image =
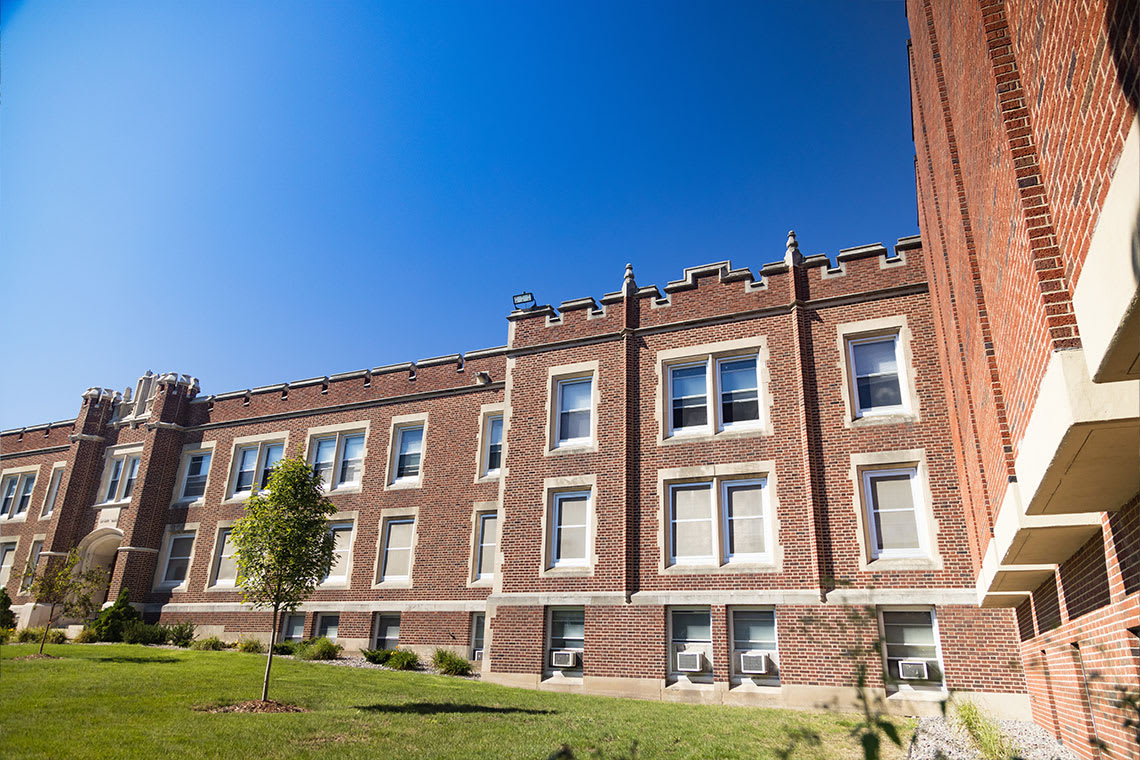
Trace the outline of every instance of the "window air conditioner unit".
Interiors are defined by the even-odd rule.
[[[704,653],[697,651],[682,651],[677,653],[677,670],[681,672],[702,672],[705,670]]]
[[[740,651],[740,672],[744,674],[768,674],[770,671],[770,665],[768,653],[764,651],[752,650],[752,651]]]
[[[901,660],[899,663],[899,676],[901,680],[928,680],[928,667],[927,662],[915,660]]]
[[[483,658],[483,648],[478,648],[473,650],[473,660],[477,661],[481,661]]]
[[[556,668],[573,668],[577,665],[578,653],[571,650],[554,650],[551,657],[552,666]]]

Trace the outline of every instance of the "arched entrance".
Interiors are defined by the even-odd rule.
[[[78,547],[81,571],[96,568],[101,568],[105,571],[107,580],[101,589],[93,595],[93,600],[96,604],[96,610],[106,602],[110,579],[113,573],[118,554],[118,549],[122,542],[123,536],[122,532],[114,528],[103,528],[94,531],[79,542]]]

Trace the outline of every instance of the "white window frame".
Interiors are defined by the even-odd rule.
[[[308,449],[306,460],[310,467],[316,468],[316,459],[320,442],[329,440],[333,441],[333,454],[328,483],[324,484],[327,493],[357,492],[361,489],[368,450],[367,445],[368,427],[365,423],[360,425],[336,426],[309,430]],[[353,480],[342,480],[345,458],[345,451],[348,438],[361,438],[361,454],[357,478]]]
[[[189,580],[195,551],[197,547],[197,531],[196,526],[169,530],[164,538],[164,544],[159,565],[160,571],[155,585],[156,589],[172,590],[186,589]],[[180,581],[168,581],[166,577],[169,567],[175,540],[187,537],[191,538],[190,553],[187,558],[186,576]]]
[[[42,553],[45,542],[45,538],[41,536],[33,539],[26,562],[19,589],[20,593],[27,593],[31,586],[34,579],[39,559]]]
[[[711,683],[713,679],[716,635],[713,618],[711,614],[711,606],[673,606],[667,607],[666,650],[668,660],[666,669],[670,678],[681,680],[691,680],[702,683]],[[677,646],[674,634],[674,614],[698,612],[708,614],[710,626],[710,638],[701,650],[706,655],[707,665],[706,670],[700,673],[694,673],[677,670]],[[688,647],[683,651],[691,651]]]
[[[335,643],[339,637],[340,612],[320,612],[315,615],[312,634],[312,638],[318,638],[322,636],[321,631],[322,624],[324,620],[335,617],[337,620],[336,626],[337,630],[332,636],[325,637]]]
[[[667,482],[664,509],[666,567],[698,567],[773,566],[777,559],[777,547],[776,512],[772,498],[773,481],[768,472],[746,475],[713,475],[697,479],[673,480]],[[676,490],[705,485],[709,491],[709,515],[712,544],[710,555],[677,557],[674,550],[676,526],[674,494]],[[731,552],[729,542],[728,490],[740,486],[760,486],[763,515],[765,551],[758,553]]]
[[[141,464],[141,448],[128,451],[108,452],[106,459],[104,475],[100,485],[99,494],[101,498],[98,505],[121,504],[130,503],[133,497]],[[128,483],[131,487],[131,492],[126,494]]]
[[[414,552],[417,534],[416,525],[417,517],[413,514],[385,516],[381,527],[380,542],[380,553],[377,571],[377,584],[383,586],[399,585],[404,586],[410,586],[414,569]],[[406,575],[388,576],[386,572],[391,526],[398,523],[412,523],[412,531],[409,539],[408,552],[408,569]]]
[[[769,564],[773,561],[775,537],[773,527],[772,510],[770,504],[770,493],[767,477],[761,477],[737,479],[733,478],[720,479],[719,503],[715,505],[721,516],[722,541],[721,556],[722,562],[726,564],[745,563]],[[761,490],[762,519],[764,524],[764,552],[732,552],[730,545],[728,502],[728,492],[731,487],[759,486]]]
[[[571,448],[588,446],[592,444],[596,437],[596,405],[594,401],[596,394],[596,377],[592,374],[556,379],[556,395],[554,435],[554,448]],[[561,417],[564,412],[570,413],[579,412],[584,412],[588,413],[590,430],[589,435],[563,439]],[[587,408],[563,409],[564,388],[568,385],[588,383],[590,402]]]
[[[330,521],[329,532],[335,536],[336,531],[348,531],[347,546],[344,550],[344,561],[343,568],[344,574],[335,576],[327,575],[322,581],[320,586],[349,587],[352,573],[352,550],[355,540],[355,520],[352,516],[339,518],[334,516]]]
[[[204,502],[206,492],[209,487],[210,479],[210,473],[214,463],[214,447],[195,448],[184,450],[177,483],[177,495],[174,503],[181,505],[198,504]],[[208,456],[209,460],[205,468],[205,478],[202,495],[188,498],[185,494],[190,475],[190,465],[194,457]]]
[[[710,565],[718,562],[718,522],[717,518],[718,506],[718,489],[714,479],[688,482],[670,483],[668,489],[667,517],[668,521],[668,552],[671,566],[684,565]],[[674,493],[680,489],[689,490],[699,486],[707,487],[709,494],[709,509],[708,520],[710,531],[710,554],[678,557],[674,550],[676,530],[675,507]],[[696,522],[695,518],[685,522]]]
[[[668,433],[670,437],[680,436],[709,435],[713,430],[713,422],[717,417],[712,407],[711,397],[715,395],[709,358],[694,362],[679,362],[668,365],[666,396],[666,400],[668,419]],[[704,425],[679,428],[675,425],[673,401],[674,401],[673,386],[674,373],[678,370],[691,369],[702,366],[705,371],[705,393],[706,421]]]
[[[881,659],[884,679],[887,683],[888,688],[897,691],[930,691],[942,693],[947,692],[943,652],[936,608],[932,605],[888,605],[878,607],[877,613],[879,628]],[[940,678],[940,682],[936,684],[932,681],[915,684],[903,680],[895,681],[888,679],[889,672],[885,614],[890,612],[926,612],[930,614],[931,626]]]
[[[228,500],[243,500],[247,499],[256,493],[263,493],[266,489],[259,484],[267,480],[267,453],[270,448],[278,445],[282,447],[282,456],[280,461],[287,457],[287,440],[285,436],[271,436],[259,440],[235,441],[233,448],[228,494]],[[243,451],[256,448],[254,468],[254,476],[250,490],[237,491]]]
[[[209,589],[224,590],[231,590],[236,588],[237,569],[235,565],[235,577],[231,579],[219,579],[218,574],[223,557],[221,553],[224,537],[232,534],[232,523],[216,527],[214,548],[211,557],[211,563],[209,575]],[[230,557],[234,556],[231,552]]]
[[[474,561],[474,570],[473,577],[475,581],[492,581],[495,576],[495,556],[497,555],[500,537],[500,519],[497,511],[484,511],[476,513],[476,528]],[[491,568],[482,567],[483,549],[486,545],[486,523],[489,519],[495,521],[495,552],[491,558]]]
[[[483,659],[486,659],[485,645],[486,643],[486,612],[473,612],[470,617],[469,654],[469,659],[474,661],[476,656],[476,650],[481,650]]]
[[[770,606],[729,606],[727,618],[729,647],[731,655],[731,672],[732,676],[743,680],[748,679],[755,681],[779,681],[779,623],[775,608]],[[752,650],[741,650],[736,648],[735,627],[735,617],[737,613],[771,613],[773,618],[774,645],[772,649],[759,650],[767,652],[773,672],[766,674],[753,674],[740,672],[739,653]]]
[[[926,523],[927,505],[924,504],[918,465],[904,465],[891,468],[866,468],[861,471],[862,499],[868,532],[868,546],[872,560],[885,559],[910,559],[930,557],[931,549],[928,544],[928,536],[929,528]],[[878,549],[876,538],[877,530],[877,521],[872,497],[871,482],[874,477],[909,475],[912,497],[912,509],[919,546],[915,549]]]
[[[402,615],[399,611],[379,611],[373,614],[370,643],[375,648],[386,649],[396,649],[399,645],[399,630],[403,622]],[[396,646],[392,647],[381,646],[379,636],[381,623],[384,618],[394,618],[397,620],[397,631]],[[390,639],[385,638],[385,643]]]
[[[56,462],[52,467],[49,473],[48,488],[42,505],[39,519],[49,519],[54,513],[62,485],[62,480],[66,467],[66,462]]]
[[[482,441],[481,464],[480,469],[481,477],[488,478],[496,478],[500,476],[502,471],[502,465],[505,452],[505,413],[499,412],[488,414],[484,417]],[[495,468],[490,467],[491,447],[493,446],[492,435],[493,424],[497,420],[500,424],[500,432],[499,453],[500,459],[499,466]]]
[[[592,488],[585,489],[563,490],[553,492],[551,496],[550,525],[548,531],[548,569],[569,568],[585,568],[590,566],[593,543],[593,531],[594,497]],[[584,557],[563,559],[558,557],[558,538],[561,528],[561,500],[573,497],[578,498],[586,496]]]
[[[846,336],[848,370],[850,390],[855,419],[872,416],[909,414],[911,410],[905,370],[906,366],[901,337],[897,331],[872,335]],[[888,340],[892,341],[896,363],[896,376],[900,393],[900,403],[887,407],[872,407],[864,410],[859,400],[855,358],[855,346],[864,344],[884,342]]]
[[[735,340],[660,351],[657,356],[658,374],[659,378],[657,398],[661,424],[658,435],[658,443],[676,442],[680,443],[696,438],[748,436],[770,434],[770,404],[767,368],[768,353],[766,336]],[[725,423],[723,410],[724,390],[721,376],[723,363],[753,359],[755,368],[757,419]],[[699,426],[679,427],[675,426],[673,382],[676,370],[696,368],[704,366],[706,422]]]
[[[10,581],[13,567],[14,569],[16,553],[18,549],[18,539],[16,540],[0,542],[0,587],[6,587]],[[8,565],[3,563],[10,558]],[[12,591],[10,595],[15,595]]]
[[[304,640],[305,622],[306,615],[302,612],[295,612],[291,613],[285,613],[282,618],[282,622],[278,631],[278,643],[289,642],[298,642]],[[301,624],[301,631],[299,636],[294,638],[285,634],[289,629],[289,622],[295,618],[300,618]]]
[[[428,440],[429,416],[427,412],[393,416],[390,423],[385,490],[392,490],[423,487]],[[419,468],[417,475],[413,476],[398,477],[400,450],[405,431],[422,427]]]
[[[424,453],[426,438],[424,425],[404,425],[397,429],[394,461],[393,484],[408,483],[421,483],[424,469]],[[400,475],[400,459],[404,454],[404,439],[412,431],[420,431],[420,443],[419,458],[414,475]],[[409,450],[408,455],[412,454]]]
[[[1,520],[26,521],[33,501],[34,490],[38,477],[39,467],[35,466],[24,469],[5,472],[0,480],[0,506],[7,509],[0,517]],[[7,497],[9,484],[13,484],[10,502]],[[20,504],[26,500],[26,503],[21,510]]]
[[[545,624],[545,656],[544,671],[549,674],[561,676],[581,677],[584,665],[585,623],[585,606],[579,605],[556,605],[546,607]],[[556,612],[565,612],[572,611],[581,612],[583,625],[583,643],[581,647],[560,647],[556,649],[553,645],[553,621]],[[575,668],[557,669],[552,666],[552,655],[553,651],[573,651],[578,653],[579,661]]]

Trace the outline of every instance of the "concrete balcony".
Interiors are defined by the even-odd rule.
[[[1056,352],[1050,360],[1015,465],[1017,482],[1011,482],[995,519],[994,536],[986,550],[978,580],[979,602],[984,606],[1015,606],[1053,574],[1055,566],[1070,558],[1086,541],[1102,532],[1102,513],[1117,510],[1140,492],[1140,381],[1093,383],[1090,377],[1083,350]]]

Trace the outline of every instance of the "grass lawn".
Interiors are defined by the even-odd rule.
[[[33,645],[3,645],[0,654],[0,758],[243,758],[367,757],[372,758],[546,758],[564,743],[570,745],[578,758],[628,756],[633,741],[638,741],[638,758],[785,758],[797,731],[816,731],[822,740],[820,747],[798,746],[790,758],[859,758],[858,742],[849,734],[858,716],[753,708],[690,705],[538,692],[439,676],[340,667],[275,658],[269,698],[302,705],[312,712],[285,714],[205,713],[191,708],[258,698],[265,657],[234,652],[198,652],[127,645],[68,645],[49,645],[45,651],[61,659],[14,661],[10,658],[35,652]],[[904,755],[892,746],[884,753],[887,758]],[[901,731],[908,737],[913,725],[908,721]]]

